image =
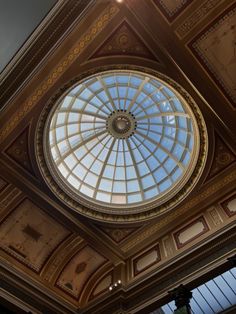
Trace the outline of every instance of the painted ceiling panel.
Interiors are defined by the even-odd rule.
[[[55,221],[30,201],[31,200],[26,199],[2,222],[0,229],[1,248],[6,252],[27,266],[36,271],[40,270],[46,260],[55,248],[69,235],[69,231],[60,224]]]
[[[235,42],[236,34],[235,22],[236,18],[236,8],[235,4],[219,17],[211,24],[206,27],[190,45],[193,52],[196,56],[201,64],[206,68],[215,81],[226,93],[233,105],[235,106],[236,100],[235,80],[236,62],[236,40]]]
[[[75,255],[64,269],[58,280],[57,285],[65,291],[75,297],[78,298],[84,286],[91,276],[100,266],[106,262],[105,258],[90,247],[86,246]]]

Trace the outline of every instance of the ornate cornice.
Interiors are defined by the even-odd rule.
[[[90,314],[94,313],[95,307],[97,312],[101,314],[110,313],[113,306],[118,303],[126,312],[124,313],[149,313],[157,308],[170,301],[168,294],[168,290],[172,289],[181,284],[187,284],[191,289],[204,282],[208,273],[227,264],[227,258],[236,252],[234,243],[236,235],[234,227],[217,236],[213,238],[203,245],[189,251],[177,259],[168,262],[168,265],[164,264],[149,275],[145,276],[142,281],[134,281],[114,295],[108,295],[102,299],[88,305],[87,308],[81,309],[81,314]],[[173,282],[173,276],[175,279]]]
[[[118,7],[112,4],[106,8],[103,12],[94,22],[87,31],[76,43],[67,53],[63,59],[51,70],[49,74],[46,78],[39,86],[20,107],[13,115],[0,132],[0,144],[10,133],[22,120],[32,109],[45,94],[55,83],[78,57],[87,47],[92,41],[104,28],[117,13],[118,13],[119,9]]]
[[[208,149],[208,137],[205,123],[202,116],[201,112],[192,98],[181,86],[165,75],[144,67],[117,65],[118,66],[103,67],[97,68],[83,73],[78,77],[72,80],[61,89],[49,102],[44,108],[41,114],[38,124],[36,137],[35,141],[36,145],[36,153],[38,164],[43,177],[50,188],[60,199],[66,205],[85,216],[92,218],[98,221],[104,221],[116,223],[142,222],[155,217],[172,209],[187,196],[196,184],[203,170],[206,161]],[[53,169],[46,159],[45,153],[46,149],[42,145],[45,141],[44,131],[47,120],[52,107],[69,88],[86,77],[103,72],[117,69],[124,70],[140,71],[153,76],[172,87],[188,105],[194,114],[196,121],[198,132],[198,137],[197,141],[199,148],[198,159],[193,162],[192,167],[195,167],[190,178],[184,181],[180,189],[171,192],[173,196],[158,205],[154,202],[138,206],[134,209],[130,210],[123,209],[121,214],[112,209],[98,209],[98,206],[84,199],[79,201],[75,200],[71,192],[66,186],[62,189],[51,174]]]
[[[75,21],[79,21],[83,16],[87,8],[89,8],[94,1],[95,0],[82,1],[69,0],[65,1],[60,1],[42,24],[37,30],[35,35],[31,38],[26,51],[19,51],[20,56],[17,62],[9,73],[5,73],[5,77],[1,80],[2,82],[0,86],[0,102],[2,107],[6,105],[6,104],[19,88],[27,80],[35,69],[40,64],[42,59],[49,55],[47,54],[64,35],[68,32]]]
[[[204,19],[218,6],[224,2],[224,0],[204,0],[199,7],[190,14],[176,30],[176,34],[181,38],[185,37],[190,31]]]
[[[233,168],[229,174],[225,176],[219,181],[207,187],[204,187],[201,191],[185,204],[175,211],[173,211],[167,216],[160,220],[152,226],[148,226],[148,228],[139,235],[135,235],[135,238],[126,243],[122,246],[122,251],[127,252],[143,241],[154,235],[157,231],[161,229],[161,227],[168,225],[170,222],[192,209],[201,202],[204,202],[208,198],[212,196],[216,193],[220,191],[228,185],[236,181],[236,168]]]

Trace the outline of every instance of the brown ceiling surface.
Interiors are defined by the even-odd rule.
[[[214,247],[206,244],[212,239],[218,237],[223,244],[228,238],[223,234],[231,231],[231,237],[235,233],[236,139],[236,74],[236,6],[235,1],[165,0],[161,1],[125,0],[121,3],[114,1],[74,1],[65,1],[61,8],[33,44],[24,59],[20,60],[0,84],[1,113],[0,118],[0,207],[1,269],[10,273],[22,285],[26,282],[40,291],[44,291],[53,304],[55,313],[75,313],[79,307],[82,313],[95,313],[93,306],[107,306],[112,304],[112,296],[109,287],[120,279],[123,285],[117,291],[122,293],[122,298],[129,298],[133,313],[139,313],[132,301],[142,291],[139,311],[149,299],[143,291],[148,287],[144,280],[147,275],[151,278],[148,286],[157,281],[156,274],[166,269],[168,273],[173,261],[187,263],[187,256],[196,253],[196,260],[204,252],[209,252]],[[192,193],[177,207],[156,219],[134,224],[112,224],[93,221],[67,208],[51,191],[43,179],[35,156],[36,126],[40,115],[45,105],[52,102],[59,90],[78,79],[107,68],[128,68],[151,69],[165,74],[183,86],[194,99],[201,110],[207,124],[209,143],[207,162],[201,178]],[[162,293],[167,294],[170,284]],[[230,249],[225,255],[232,253]],[[108,313],[106,309],[100,313]]]

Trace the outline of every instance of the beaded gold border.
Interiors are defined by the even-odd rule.
[[[36,155],[38,164],[43,177],[50,188],[59,198],[67,206],[83,215],[99,221],[104,221],[116,223],[120,223],[146,221],[172,209],[182,201],[191,191],[198,181],[205,165],[208,149],[208,140],[207,129],[202,115],[197,105],[189,94],[178,84],[164,74],[142,67],[125,65],[117,65],[115,66],[106,66],[97,68],[83,73],[79,76],[69,82],[59,90],[57,94],[47,103],[41,114],[37,127],[35,143]],[[130,209],[118,208],[119,209],[109,208],[90,202],[86,199],[78,198],[76,201],[67,187],[60,187],[49,171],[54,169],[49,169],[45,154],[48,148],[43,147],[45,128],[46,122],[52,109],[65,92],[78,82],[97,73],[116,70],[133,71],[142,72],[155,77],[161,80],[175,90],[179,95],[187,104],[194,115],[198,131],[197,138],[198,146],[198,157],[192,165],[194,168],[190,177],[185,180],[185,184],[179,188],[179,184],[173,192],[171,192],[172,196],[157,207],[157,200],[146,204],[142,204]]]
[[[95,21],[88,30],[68,52],[64,58],[54,67],[47,77],[39,86],[20,107],[13,115],[10,120],[6,123],[0,132],[0,143],[4,141],[11,132],[23,119],[31,110],[46,93],[55,83],[76,59],[87,47],[93,40],[104,28],[110,21],[119,11],[119,7],[115,5],[110,5]]]

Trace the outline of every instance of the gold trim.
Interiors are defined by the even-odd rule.
[[[51,190],[59,197],[61,201],[72,209],[86,216],[99,221],[116,222],[122,223],[140,221],[145,221],[168,211],[181,202],[190,192],[196,184],[203,170],[206,160],[208,148],[208,137],[205,123],[201,113],[196,104],[187,92],[181,86],[165,75],[155,71],[146,68],[140,67],[117,65],[119,66],[97,68],[85,73],[82,73],[79,77],[74,79],[62,88],[50,101],[43,110],[38,123],[36,137],[35,141],[36,145],[36,153],[38,165],[43,177]],[[52,107],[59,98],[74,84],[86,77],[99,73],[112,70],[129,70],[146,73],[156,78],[161,80],[175,90],[179,97],[183,99],[195,116],[195,130],[198,130],[196,156],[192,162],[193,171],[192,175],[185,177],[178,187],[177,193],[170,198],[164,199],[162,203],[158,206],[153,202],[146,204],[142,204],[128,210],[119,210],[110,208],[109,210],[103,209],[101,207],[83,199],[80,204],[73,199],[70,191],[66,187],[61,189],[50,173],[53,170],[45,159],[45,148],[42,143],[46,143],[45,138],[45,125]]]
[[[182,39],[188,35],[199,23],[209,15],[210,15],[212,11],[216,9],[216,7],[217,7],[225,1],[223,0],[206,0],[184,20],[182,24],[178,26],[175,32],[180,39]]]
[[[72,233],[66,240],[61,243],[61,245],[54,250],[49,258],[43,267],[40,273],[40,276],[46,281],[53,285],[54,285],[60,273],[69,259],[73,256],[76,251],[80,249],[82,245],[86,245],[83,243],[83,239],[79,236]]]
[[[215,193],[216,193],[227,185],[236,180],[236,168],[234,169],[233,169],[231,173],[227,176],[214,185],[209,187],[209,188],[204,189],[202,193],[199,193],[187,203],[182,207],[179,210],[171,212],[168,216],[163,219],[159,221],[154,225],[149,227],[146,231],[139,235],[136,235],[134,239],[129,241],[128,243],[122,246],[122,252],[126,253],[127,252],[134,247],[139,244],[146,239],[150,237],[156,233],[160,228],[166,225],[171,221],[175,219],[198,204],[205,199]]]
[[[10,133],[23,119],[37,103],[46,93],[49,89],[62,75],[75,60],[87,47],[91,42],[104,28],[115,15],[119,12],[119,8],[115,5],[111,5],[105,9],[101,16],[96,20],[88,30],[80,39],[69,51],[59,64],[56,65],[45,80],[26,101],[20,108],[5,125],[5,127],[1,130],[0,135],[0,143],[4,141],[5,139]]]
[[[47,14],[40,23],[33,31],[31,35],[27,38],[25,42],[18,52],[14,55],[12,60],[7,64],[3,71],[0,75],[0,79],[1,83],[8,77],[13,70],[14,66],[16,66],[22,59],[33,45],[34,41],[38,39],[40,35],[48,25],[53,18],[58,14],[65,4],[63,0],[57,0],[57,1],[51,8]]]

